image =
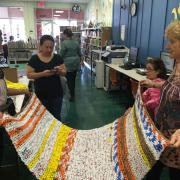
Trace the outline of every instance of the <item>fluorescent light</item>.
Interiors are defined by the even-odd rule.
[[[58,14],[54,14],[54,16],[55,16],[57,17],[62,15]]]
[[[64,13],[64,11],[60,11],[59,10],[55,11],[55,13]]]

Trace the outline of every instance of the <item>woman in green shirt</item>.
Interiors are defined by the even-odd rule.
[[[66,76],[67,80],[67,82],[70,92],[71,98],[70,96],[70,101],[74,101],[75,95],[75,81],[76,75],[80,65],[81,52],[79,42],[73,39],[72,38],[73,34],[71,30],[69,29],[65,29],[63,33],[65,40],[62,42],[61,49],[60,53],[64,61],[65,67],[66,65],[67,72]]]

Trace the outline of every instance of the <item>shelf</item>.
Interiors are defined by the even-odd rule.
[[[105,53],[105,51],[97,50],[92,50],[93,53],[101,54]]]
[[[81,45],[84,58],[85,59],[84,64],[91,72],[91,81],[92,79],[92,78],[96,73],[95,69],[96,65],[94,64],[96,59],[101,59],[101,56],[103,52],[102,50],[104,45],[106,45],[109,40],[110,40],[111,36],[111,27],[102,27],[100,28],[86,28],[82,30],[82,38]]]
[[[71,32],[74,34],[81,34],[81,32]],[[63,32],[60,32],[60,34],[63,34]]]
[[[11,61],[15,61],[13,62],[17,61],[16,62],[20,61],[24,61],[25,62],[29,61],[30,58],[20,58],[16,57],[18,58],[8,58],[9,63]]]
[[[85,55],[84,56],[84,57],[90,59],[92,57]]]
[[[104,27],[100,28],[86,28],[81,30],[81,31],[92,30],[100,30]]]
[[[96,47],[101,48],[101,46],[96,46],[98,45],[89,44],[92,46]]]
[[[85,61],[84,60],[84,65],[90,70],[91,70],[91,66]]]
[[[97,39],[101,39],[101,37],[99,36],[81,36],[84,38],[88,38]]]
[[[95,68],[92,68],[91,70],[91,65],[85,61],[84,60],[84,65],[91,71],[95,74],[96,73]]]

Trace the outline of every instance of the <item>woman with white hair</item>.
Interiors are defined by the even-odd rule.
[[[171,140],[171,147],[168,147],[163,153],[159,161],[147,175],[147,179],[159,179],[163,168],[166,165],[169,169],[170,175],[170,179],[176,180],[180,178],[180,111],[179,113],[180,107],[180,21],[173,21],[166,29],[165,34],[168,40],[168,43],[166,47],[169,53],[171,58],[175,59],[175,65],[174,70],[172,74],[164,84],[155,83],[151,81],[144,81],[140,83],[147,87],[156,87],[161,88],[161,95],[159,107],[158,107],[156,116],[155,123],[157,127],[164,135],[166,137]]]

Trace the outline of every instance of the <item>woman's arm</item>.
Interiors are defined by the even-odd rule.
[[[27,89],[19,89],[7,88],[7,94],[10,96],[20,95],[24,94],[31,95],[31,92]]]
[[[55,72],[50,70],[45,70],[41,72],[35,72],[35,71],[31,66],[27,65],[26,68],[26,73],[28,78],[31,79],[37,79],[43,77],[47,77],[51,76],[55,74]]]
[[[153,82],[152,80],[146,79],[148,80],[144,80],[140,82],[140,85],[144,86],[148,88],[153,88],[151,87],[156,88],[162,89],[161,88],[165,81],[159,82]]]
[[[67,72],[65,64],[61,64],[60,66],[56,66],[54,69],[56,70],[56,74],[58,74],[62,76],[65,76]]]

